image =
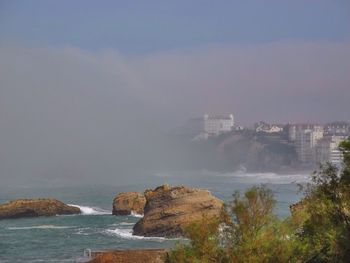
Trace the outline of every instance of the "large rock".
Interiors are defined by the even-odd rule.
[[[73,214],[77,214],[81,213],[79,208],[67,205],[55,199],[19,199],[17,200],[11,201],[5,204],[0,205],[0,219],[16,218],[27,217],[50,216],[59,215]]]
[[[166,256],[166,249],[138,249],[136,250],[123,250],[109,251],[98,253],[94,259],[89,262],[91,263],[164,263]]]
[[[144,208],[146,201],[146,200],[143,194],[136,192],[123,192],[125,193],[120,193],[114,198],[113,203],[113,215],[129,215],[133,213],[139,214],[143,214],[144,212]]]
[[[171,187],[167,185],[163,185],[153,190],[145,190],[146,204],[144,210],[144,217],[136,223],[133,229],[133,235],[165,237],[176,237],[183,236],[185,228],[192,223],[202,220],[204,216],[209,219],[219,216],[223,205],[222,201],[212,195],[209,191],[204,189],[188,188],[181,186]]]

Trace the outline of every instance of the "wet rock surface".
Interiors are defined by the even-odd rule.
[[[120,193],[114,198],[113,203],[113,215],[129,215],[133,213],[139,214],[143,214],[144,212],[144,208],[146,201],[146,200],[143,194],[138,192],[122,192],[124,193]]]
[[[180,237],[184,235],[184,231],[186,227],[195,222],[201,221],[204,217],[210,219],[219,216],[224,202],[213,196],[209,191],[204,189],[190,188],[182,186],[176,186],[172,187],[168,185],[164,185],[152,190],[146,190],[144,194],[146,199],[146,204],[144,210],[144,217],[136,223],[133,229],[133,234],[143,236],[170,237]]]
[[[58,215],[78,214],[82,212],[79,208],[67,205],[62,202],[55,199],[18,199],[9,202],[5,204],[0,204],[0,219],[20,218],[25,217],[51,216]]]

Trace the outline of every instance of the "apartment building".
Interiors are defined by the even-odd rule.
[[[339,145],[342,141],[346,139],[346,136],[338,136],[332,135],[334,136],[327,136],[319,140],[316,147],[316,159],[317,163],[323,163],[330,162],[330,163],[339,167],[341,166],[343,158],[343,156],[340,150],[339,149]]]
[[[322,126],[318,125],[308,124],[295,125],[295,137],[294,142],[299,162],[300,161],[303,165],[313,165],[316,160],[316,150],[315,150],[317,143],[323,136],[324,131]]]
[[[210,116],[207,114],[205,115],[204,116],[204,132],[210,136],[215,136],[232,131],[234,126],[234,118],[233,114],[216,116]]]

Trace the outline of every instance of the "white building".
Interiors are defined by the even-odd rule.
[[[332,135],[341,136],[349,136],[350,134],[350,124],[346,122],[342,121],[340,122],[335,122],[329,123],[325,125],[325,134],[332,136]]]
[[[233,114],[217,116],[210,116],[206,114],[203,117],[190,119],[184,126],[182,129],[185,134],[192,136],[193,140],[200,140],[207,139],[211,136],[217,136],[221,134],[229,132],[234,130],[234,118]],[[239,129],[243,129],[243,127],[239,127]]]
[[[316,148],[316,161],[319,163],[323,163],[330,162],[330,163],[339,167],[341,166],[343,159],[343,155],[339,149],[339,145],[342,141],[346,139],[346,137],[344,136],[327,136],[318,141]]]
[[[206,114],[205,116],[204,114],[204,133],[208,134],[208,136],[215,136],[232,131],[234,126],[234,118],[233,114],[231,114],[227,116],[210,116]]]
[[[283,131],[283,125],[275,124],[271,124],[261,121],[255,124],[255,131],[258,133],[262,132],[263,133],[278,133]]]
[[[316,147],[317,143],[323,136],[323,127],[318,125],[303,125],[305,124],[296,126],[295,131],[295,139],[294,143],[296,148],[298,159],[302,164],[306,165],[310,165],[315,164],[316,158]]]
[[[286,127],[288,133],[288,137],[289,141],[293,142],[295,141],[297,136],[297,132],[299,132],[303,130],[316,130],[323,129],[322,126],[316,124],[306,123],[298,123],[296,124],[288,123]]]

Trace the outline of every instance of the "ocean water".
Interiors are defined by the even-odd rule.
[[[282,218],[289,215],[289,205],[300,199],[301,195],[298,190],[297,183],[305,183],[310,177],[306,174],[279,175],[272,173],[259,173],[252,174],[236,173],[214,173],[206,171],[196,172],[157,173],[141,183],[127,186],[86,186],[64,187],[24,187],[0,188],[0,203],[19,198],[28,198],[49,197],[56,198],[68,204],[79,206],[84,214],[76,215],[33,218],[0,220],[0,262],[74,262],[83,255],[83,250],[89,248],[94,251],[109,249],[142,248],[168,248],[173,246],[182,240],[177,239],[151,238],[132,236],[132,227],[139,219],[140,215],[126,216],[115,216],[111,215],[113,197],[119,192],[128,191],[142,191],[147,188],[152,188],[165,183],[207,188],[216,196],[226,201],[230,199],[234,191],[243,191],[250,186],[264,184],[273,190],[277,201],[276,212],[278,216]]]

